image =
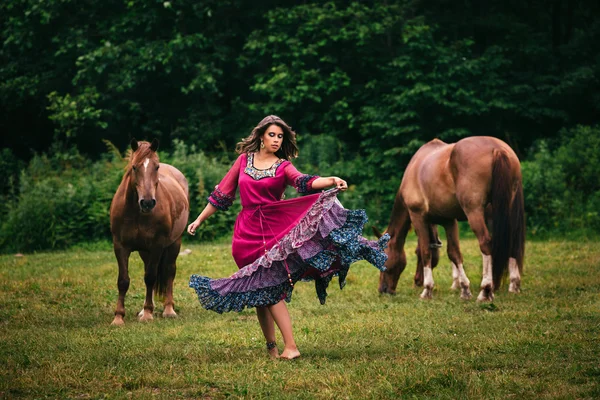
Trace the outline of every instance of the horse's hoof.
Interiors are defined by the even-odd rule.
[[[432,294],[430,290],[426,289],[425,289],[420,296],[421,299],[428,300],[432,299]]]
[[[120,326],[124,325],[124,321],[122,316],[118,315],[120,316],[115,316],[115,317],[111,323],[112,326]]]
[[[152,313],[144,310],[144,311],[140,313],[139,318],[138,318],[140,322],[145,322],[153,320],[153,316]]]
[[[460,297],[463,300],[470,300],[472,297],[472,295],[470,291],[465,291],[467,292],[463,292]]]
[[[177,316],[176,312],[174,310],[173,304],[169,303],[164,306],[164,311],[163,309],[162,317],[167,318],[176,318]]]
[[[514,283],[510,283],[508,291],[511,293],[515,293],[516,294],[520,293],[520,285]]]
[[[452,286],[451,284],[450,290],[456,290],[460,288],[460,285],[458,281],[453,281]]]
[[[477,299],[478,302],[492,302],[494,299],[493,293],[490,292],[486,290],[482,290],[478,296]]]

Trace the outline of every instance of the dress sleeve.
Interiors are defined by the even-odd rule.
[[[285,169],[286,184],[295,187],[298,193],[309,193],[313,190],[312,185],[313,181],[320,177],[316,175],[309,175],[300,173],[290,162]]]
[[[241,158],[245,155],[241,154],[237,159],[225,176],[218,185],[216,185],[213,191],[207,199],[209,203],[210,203],[218,209],[225,211],[232,205],[235,199],[235,195],[237,188],[241,162]]]

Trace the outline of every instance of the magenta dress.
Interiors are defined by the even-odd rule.
[[[214,279],[192,274],[189,287],[196,289],[200,303],[206,308],[220,313],[234,310],[240,311],[247,307],[262,307],[274,304],[283,299],[290,302],[294,284],[300,280],[314,280],[318,297],[323,305],[327,296],[326,289],[333,276],[339,276],[340,288],[343,288],[350,264],[364,258],[383,272],[387,257],[383,250],[390,236],[385,235],[378,242],[368,240],[361,236],[367,218],[364,210],[345,210],[336,197],[338,190],[333,189],[292,199],[282,200],[285,189],[288,185],[294,186],[300,193],[312,193],[312,182],[319,177],[302,174],[287,160],[279,160],[269,169],[255,169],[253,163],[253,153],[240,155],[232,167],[208,198],[209,202],[221,210],[226,210],[233,202],[238,188],[242,207],[235,224],[232,245],[232,253],[239,270],[228,278]]]

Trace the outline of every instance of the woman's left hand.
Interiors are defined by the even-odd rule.
[[[347,182],[342,179],[337,177],[333,177],[334,183],[337,188],[342,191],[346,191],[348,188]]]

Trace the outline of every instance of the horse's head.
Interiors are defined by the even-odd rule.
[[[398,281],[401,274],[406,266],[406,258],[403,247],[398,248],[395,235],[391,235],[391,237],[387,247],[385,248],[385,252],[388,257],[387,261],[385,263],[386,271],[380,273],[380,277],[378,291],[382,294],[395,294]],[[377,228],[373,227],[373,231],[379,239],[382,235],[381,233]]]
[[[156,152],[160,143],[155,139],[150,143],[144,141],[140,142],[133,138],[130,143],[132,151],[128,168],[130,168],[130,182],[134,185],[138,198],[138,204],[142,213],[147,213],[153,210],[156,204],[156,190],[159,180],[159,176],[158,171],[160,164],[159,158]]]

